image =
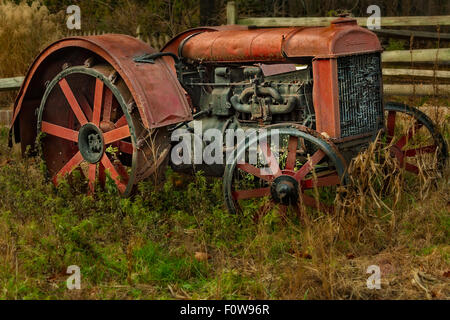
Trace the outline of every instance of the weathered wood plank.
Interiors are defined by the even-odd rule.
[[[397,69],[383,68],[383,75],[388,76],[407,76],[430,77],[434,77],[436,71],[436,77],[441,78],[450,78],[450,71],[440,70],[432,71],[434,70],[406,69]],[[390,95],[409,95],[413,94],[413,85],[397,84],[384,84],[384,93]],[[0,91],[5,91],[19,89],[23,81],[24,77],[17,77],[11,78],[0,79]],[[435,93],[435,86],[431,85],[415,85],[415,95],[431,95]],[[441,85],[437,86],[439,94],[450,94],[450,85]],[[405,52],[409,54],[409,50]]]
[[[229,1],[227,4],[226,9],[227,19],[227,23],[228,25],[232,25],[237,23],[237,10],[236,5],[234,1]]]
[[[382,53],[382,63],[395,62],[402,62],[429,63],[436,62],[448,64],[450,63],[450,48],[442,48],[440,49],[424,49],[412,50],[412,52],[408,50],[400,50],[386,51]]]
[[[11,78],[6,78],[0,79],[0,91],[6,91],[19,89],[24,79],[24,77],[15,77]]]
[[[405,76],[426,77],[446,78],[450,78],[450,71],[440,70],[435,70],[437,71],[432,70],[412,69],[401,69],[387,68],[383,68],[382,72],[384,76]]]
[[[278,27],[301,26],[328,26],[332,20],[336,19],[336,17],[302,17],[298,18],[280,17],[251,17],[247,18],[242,18],[237,20],[237,24],[246,25],[252,25],[264,27]],[[445,25],[450,25],[450,16],[414,16],[392,17],[381,17],[381,27],[402,26],[422,26]],[[362,26],[367,26],[368,17],[356,17],[358,24]]]
[[[395,95],[408,96],[414,94],[418,96],[426,96],[435,94],[440,95],[450,95],[450,85],[436,85],[438,86],[430,85],[425,85],[417,84],[419,85],[401,84],[383,84],[384,95]]]
[[[407,38],[409,39],[412,35],[414,38],[429,39],[433,39],[450,40],[450,34],[448,33],[427,32],[423,31],[407,30],[382,29],[381,29],[377,30],[372,30],[377,34],[382,35],[386,35],[396,37]]]

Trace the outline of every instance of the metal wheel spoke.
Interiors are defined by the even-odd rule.
[[[129,177],[125,167],[119,160],[115,160],[114,163],[115,168],[116,166],[117,171],[121,177],[122,181],[123,182],[127,184],[129,179]]]
[[[413,173],[418,174],[419,172],[419,168],[416,166],[412,164],[405,162],[404,165],[405,170],[406,170]]]
[[[395,129],[395,124],[396,112],[394,111],[390,111],[388,112],[387,123],[387,132],[388,136],[390,139],[391,140],[394,135]]]
[[[272,181],[274,177],[273,175],[265,175],[263,170],[252,165],[247,163],[243,164],[237,164],[237,168],[238,168],[261,179],[267,181]]]
[[[88,121],[72,91],[69,85],[66,80],[64,78],[59,81],[59,85],[71,108],[79,122],[82,125],[86,124]]]
[[[109,144],[131,136],[128,125],[124,126],[120,127],[104,133],[104,144]]]
[[[310,196],[303,193],[299,196],[301,196],[301,200],[306,206],[316,208],[317,210],[318,206],[317,208],[318,201],[316,201],[316,199]]]
[[[288,207],[287,205],[279,204],[278,207],[278,212],[280,216],[286,217]]]
[[[78,96],[79,103],[82,110],[86,116],[88,120],[92,120],[93,114],[92,108],[91,107],[84,94],[82,93],[81,92]]]
[[[80,151],[78,151],[60,170],[52,179],[55,185],[57,185],[60,178],[72,172],[76,167],[80,165],[83,160],[83,158]]]
[[[436,151],[437,147],[436,145],[431,145],[427,146],[414,149],[406,150],[404,153],[406,157],[413,157],[417,155],[418,154],[430,153],[434,153]]]
[[[77,131],[70,129],[57,125],[44,121],[42,121],[41,126],[41,130],[46,133],[63,139],[75,142],[79,141],[78,140],[78,131]]]
[[[127,125],[127,123],[128,123],[125,115],[121,116],[114,124],[116,128],[121,127],[125,125]]]
[[[88,175],[88,179],[89,189],[90,193],[94,193],[95,184],[96,176],[96,169],[97,165],[95,164],[89,164]]]
[[[294,178],[298,181],[300,181],[304,179],[304,178],[312,169],[319,161],[325,157],[325,153],[322,150],[318,149],[320,150],[316,151],[307,163],[306,163],[298,170],[294,176]]]
[[[104,96],[103,115],[103,121],[110,121],[111,119],[111,112],[112,108],[113,96],[112,92],[109,88],[105,88]]]
[[[302,193],[301,195],[303,203],[307,206],[309,207],[328,212],[329,211],[333,208],[326,205],[325,205],[318,200],[315,199],[315,198],[305,194],[306,193]]]
[[[414,126],[415,127],[410,128],[407,133],[407,134],[403,136],[396,142],[396,146],[401,149],[407,144],[407,142],[411,140],[413,136],[423,125],[423,124],[417,121],[416,122]]]
[[[126,188],[126,184],[122,181],[123,178],[119,173],[115,167],[111,162],[106,154],[104,152],[101,162],[107,171],[108,169],[111,176],[111,177],[115,182],[120,192],[124,192]]]
[[[103,90],[104,86],[103,82],[99,79],[96,79],[95,90],[94,101],[94,105],[92,123],[93,123],[97,126],[99,125],[102,105],[103,99]]]
[[[232,195],[235,200],[239,200],[253,198],[259,198],[267,196],[271,195],[270,194],[270,189],[271,188],[267,187],[266,188],[262,188],[247,190],[237,190],[232,192]]]
[[[313,178],[301,181],[302,187],[302,189],[310,189],[316,187],[322,187],[339,185],[340,183],[340,179],[337,173],[333,173],[328,175],[320,177],[318,177],[316,181]]]
[[[294,136],[290,136],[289,138],[288,147],[288,152],[285,169],[288,170],[294,170],[296,162],[297,149],[298,145],[298,138]]]
[[[132,143],[127,142],[123,141],[120,141],[119,144],[119,150],[122,152],[129,154],[133,154],[133,147]]]
[[[269,147],[265,141],[264,141],[260,143],[260,145],[261,149],[268,163],[271,173],[274,177],[281,175],[281,171],[277,160],[273,155],[270,148]]]
[[[99,174],[98,172],[99,178],[99,182],[102,187],[106,186],[105,185],[106,178],[105,169],[104,165],[100,162],[99,165]]]

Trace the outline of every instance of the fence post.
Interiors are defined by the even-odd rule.
[[[237,23],[237,14],[236,5],[235,1],[230,1],[228,2],[227,3],[226,11],[227,15],[227,24],[229,25],[233,25]]]
[[[143,39],[143,35],[141,31],[141,27],[142,26],[138,25],[136,31],[136,37],[137,39],[142,40]]]

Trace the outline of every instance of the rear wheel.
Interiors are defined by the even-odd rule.
[[[111,177],[121,194],[128,195],[132,192],[134,185],[141,180],[156,172],[156,167],[165,162],[168,152],[168,142],[166,130],[148,131],[143,127],[138,110],[126,85],[114,69],[108,65],[99,65],[92,67],[77,66],[65,69],[54,78],[48,85],[40,106],[38,117],[38,139],[41,155],[45,163],[48,175],[56,186],[63,178],[77,170],[86,181],[86,192],[93,193],[97,182],[104,187],[107,174]]]

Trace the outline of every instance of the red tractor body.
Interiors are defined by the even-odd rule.
[[[425,153],[437,153],[438,163],[444,163],[447,156],[447,145],[426,116],[410,108],[395,105],[384,106],[381,61],[382,48],[375,34],[357,25],[356,20],[349,18],[338,18],[328,27],[294,28],[257,28],[238,26],[206,27],[189,30],[173,38],[158,52],[138,39],[122,35],[109,35],[67,38],[56,42],[44,50],[32,64],[16,100],[12,126],[16,142],[21,142],[23,153],[28,146],[36,146],[45,162],[49,177],[56,183],[79,167],[87,179],[86,190],[93,193],[97,184],[104,185],[107,171],[123,195],[131,194],[138,182],[158,173],[169,161],[175,171],[187,172],[202,170],[208,175],[223,176],[225,202],[231,212],[239,211],[239,202],[267,197],[282,207],[301,204],[322,209],[322,200],[313,199],[307,190],[318,188],[333,188],[345,182],[348,163],[362,148],[375,139],[380,129],[387,128],[387,143],[395,137],[396,114],[403,111],[417,120],[413,128],[392,147],[392,153],[408,171],[419,173],[418,166],[404,160]],[[230,130],[257,129],[261,139],[247,139],[243,142],[216,148],[214,155],[232,150],[236,154],[230,163],[175,163],[171,157],[178,152],[170,134],[184,128],[186,137],[211,149],[212,141],[204,141],[203,134],[212,129],[224,137]],[[285,146],[275,146],[263,141],[257,149],[264,161],[238,163],[240,158],[248,156],[253,143],[259,143],[269,136],[261,130],[279,130],[284,137]],[[406,151],[407,141],[423,126],[430,134],[430,145]],[[241,190],[250,187],[241,181],[254,181],[253,189]],[[195,129],[200,122],[203,126],[199,133]],[[270,170],[261,169],[265,161]]]

